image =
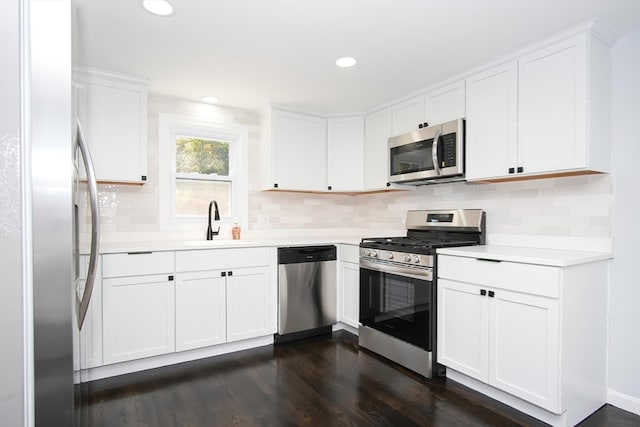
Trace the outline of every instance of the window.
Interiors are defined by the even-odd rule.
[[[247,132],[246,128],[230,125],[213,123],[196,119],[160,114],[160,139],[159,144],[160,182],[159,189],[161,226],[172,229],[171,224],[195,224],[201,228],[206,222],[209,204],[213,199],[217,202],[222,222],[232,223],[237,220],[245,224],[247,190],[246,183],[246,147]]]
[[[175,158],[175,184],[174,188],[175,208],[175,217],[198,217],[208,210],[208,205],[211,200],[216,200],[219,207],[221,217],[230,217],[232,210],[232,195],[233,178],[230,174],[229,159],[231,142],[183,135],[177,135],[174,142]]]

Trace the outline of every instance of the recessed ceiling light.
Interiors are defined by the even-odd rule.
[[[174,10],[172,5],[168,1],[164,0],[142,0],[142,5],[148,12],[158,16],[169,16],[173,15]]]
[[[336,64],[338,67],[345,68],[351,67],[355,65],[356,64],[356,60],[354,58],[350,57],[342,57],[336,60]]]
[[[204,96],[200,99],[204,102],[207,103],[214,104],[219,102],[219,98],[211,96]]]

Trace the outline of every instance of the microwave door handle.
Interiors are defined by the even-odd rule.
[[[438,155],[438,146],[440,141],[441,131],[437,130],[434,137],[432,145],[432,159],[434,170],[436,174],[437,175],[441,175],[440,163]]]

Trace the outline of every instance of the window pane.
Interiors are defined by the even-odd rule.
[[[215,174],[225,176],[229,176],[229,143],[225,142],[193,137],[180,136],[176,138],[176,173],[193,173],[206,175],[211,174]]]
[[[220,217],[230,216],[230,205],[231,183],[218,181],[208,181],[186,180],[180,179],[176,181],[176,192],[175,196],[176,204],[176,216],[207,216],[208,212],[208,207],[211,200],[216,200],[219,207]]]

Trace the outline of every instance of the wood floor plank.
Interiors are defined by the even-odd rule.
[[[138,427],[271,426],[497,426],[544,426],[541,422],[444,378],[426,379],[359,347],[355,336],[345,331],[337,331],[331,335],[259,348],[89,383],[90,394],[88,412],[91,427],[133,426]],[[587,427],[640,425],[640,417],[607,406],[583,423]]]

